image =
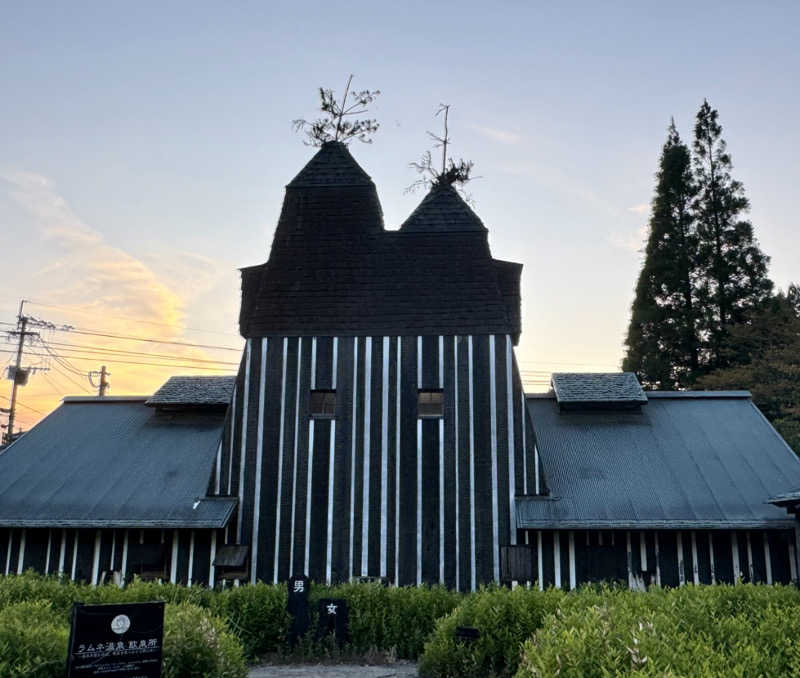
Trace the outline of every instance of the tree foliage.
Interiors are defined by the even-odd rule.
[[[691,159],[689,149],[682,141],[673,121],[669,127],[667,140],[663,146],[649,225],[649,234],[643,267],[638,280],[626,342],[628,349],[623,365],[623,370],[636,372],[641,382],[651,388],[672,389],[690,385],[696,376],[698,368],[699,341],[697,335],[696,253],[697,240],[691,206],[697,191],[691,171]]]
[[[310,122],[304,119],[293,120],[294,131],[304,130],[308,139],[305,144],[318,147],[326,143],[336,141],[346,143],[354,139],[371,144],[371,137],[379,128],[378,120],[369,118],[350,120],[346,119],[367,112],[369,105],[381,94],[379,90],[364,90],[356,92],[349,92],[353,76],[350,74],[341,103],[336,98],[332,89],[319,88],[320,110],[327,115]],[[351,101],[348,106],[348,93]]]
[[[463,186],[472,179],[471,172],[475,163],[460,158],[457,162],[448,156],[447,148],[452,142],[449,133],[448,121],[450,104],[440,104],[435,116],[443,115],[443,124],[444,130],[441,136],[429,131],[426,133],[434,142],[434,148],[442,148],[441,167],[437,168],[434,164],[432,153],[429,149],[421,157],[420,161],[410,163],[410,167],[416,170],[421,177],[407,188],[405,192],[412,192],[419,188],[424,188],[428,189],[437,186],[455,186],[470,203],[471,197],[463,191]]]
[[[746,389],[751,392],[755,403],[795,451],[800,455],[800,303],[800,288],[793,284],[786,293],[778,293],[760,309],[750,313],[746,320],[731,326],[727,344],[728,353],[722,357],[728,365],[701,377],[697,386],[704,389]]]
[[[650,221],[650,233],[643,267],[637,284],[630,325],[626,339],[627,350],[623,369],[635,371],[646,387],[667,389],[689,387],[701,376],[722,367],[739,364],[736,326],[749,320],[770,298],[773,285],[767,275],[768,258],[760,249],[753,233],[753,225],[742,217],[749,206],[742,184],[731,176],[732,163],[716,112],[705,100],[696,115],[692,153],[681,141],[673,121],[662,151]]]
[[[768,257],[761,251],[754,236],[752,224],[741,217],[750,206],[741,183],[731,177],[732,162],[726,143],[721,137],[722,129],[718,121],[718,112],[705,100],[696,117],[694,132],[694,168],[698,191],[693,207],[697,223],[698,250],[697,254],[698,292],[702,309],[702,334],[708,354],[707,359],[710,368],[725,366],[732,326],[745,320],[746,316],[764,303],[772,292],[772,283],[767,276]]]

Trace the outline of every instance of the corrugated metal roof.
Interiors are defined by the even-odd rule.
[[[647,404],[647,397],[633,372],[620,372],[618,373],[553,373],[552,378],[552,383],[556,398],[560,405],[574,406],[588,404],[605,404],[609,405],[620,404]]]
[[[18,441],[0,454],[0,525],[17,526],[134,527],[224,527],[237,504],[234,498],[205,498],[225,416],[220,413],[160,412],[139,401],[99,400],[65,402]]]
[[[793,526],[785,511],[767,503],[769,498],[800,485],[800,461],[748,397],[724,393],[718,399],[707,393],[697,399],[683,393],[670,397],[667,393],[649,398],[649,404],[640,411],[560,411],[554,396],[527,399],[528,405],[551,498],[519,497],[516,503],[518,526],[530,528],[745,528]]]
[[[146,401],[149,406],[227,406],[230,401],[236,377],[232,375],[226,376],[172,376]]]

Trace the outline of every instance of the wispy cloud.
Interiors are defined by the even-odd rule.
[[[639,215],[644,215],[649,212],[650,206],[648,203],[642,203],[627,208],[627,211]]]
[[[48,178],[31,172],[0,171],[0,195],[9,198],[29,217],[40,241],[35,266],[25,281],[24,293],[33,298],[32,312],[53,321],[125,335],[144,336],[161,341],[187,341],[183,331],[187,303],[213,288],[223,276],[219,264],[208,258],[189,252],[161,252],[148,256],[136,256],[108,242],[101,232],[91,227],[78,216]],[[123,361],[144,363],[163,362],[156,354],[179,356],[182,360],[203,359],[237,361],[236,353],[219,353],[171,344],[147,344],[59,332],[49,337],[50,341],[74,345],[74,350],[62,345],[57,349],[75,369],[71,374],[61,363],[45,358],[39,361],[51,367],[51,372],[32,380],[25,393],[26,404],[42,411],[50,411],[63,393],[81,393],[80,387],[92,389],[87,379],[81,374],[98,368],[100,364],[113,358],[85,350],[91,347],[137,352],[143,355],[117,356],[118,360],[112,367],[112,393],[150,393],[171,373],[181,369],[128,364]],[[30,242],[36,242],[35,231],[30,236]],[[28,412],[19,419],[36,416]],[[237,344],[232,337],[227,343]],[[193,369],[189,373],[202,373]]]
[[[498,128],[471,124],[467,127],[491,139],[500,143],[509,145],[518,143],[522,140],[522,136],[514,132]]]

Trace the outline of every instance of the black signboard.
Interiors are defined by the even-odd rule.
[[[67,678],[81,678],[99,676],[103,678],[160,678],[161,674],[164,609],[164,602],[92,605],[74,604],[67,662]]]
[[[292,618],[289,635],[290,646],[294,648],[299,639],[307,632],[310,626],[310,618],[308,601],[310,581],[305,575],[297,575],[289,579],[287,583],[288,589],[287,610]]]
[[[319,601],[319,618],[316,636],[317,641],[332,633],[334,634],[337,645],[341,648],[349,641],[349,630],[348,607],[345,599],[324,598]]]

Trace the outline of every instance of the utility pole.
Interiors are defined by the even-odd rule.
[[[102,364],[100,374],[100,383],[98,389],[98,393],[99,397],[104,397],[109,385],[106,378],[108,375],[105,365]]]
[[[29,336],[38,335],[38,333],[26,331],[28,321],[27,317],[23,315],[23,311],[25,300],[23,299],[20,304],[18,319],[18,328],[17,332],[10,333],[19,335],[13,379],[8,420],[8,427],[5,436],[5,442],[9,444],[13,441],[16,408],[17,392],[19,383],[22,379],[21,372],[22,359],[25,339]]]
[[[104,364],[99,371],[93,371],[88,373],[89,380],[92,386],[98,389],[98,397],[104,397],[109,386],[107,378],[111,373],[107,372],[107,368]],[[99,384],[95,384],[92,377],[99,376],[100,380]]]

